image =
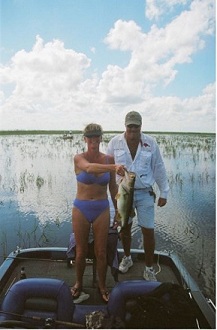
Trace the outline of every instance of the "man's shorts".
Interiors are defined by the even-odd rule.
[[[133,207],[135,208],[137,216],[139,226],[150,229],[154,229],[154,196],[150,194],[151,189],[147,189],[143,190],[134,190],[134,200]],[[131,223],[133,218],[129,218],[129,223]]]

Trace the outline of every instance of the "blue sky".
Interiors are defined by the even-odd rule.
[[[0,130],[15,129],[82,129],[90,122],[100,123],[105,130],[124,130],[124,118],[127,112],[133,110],[139,111],[143,117],[143,131],[162,131],[215,132],[215,0],[55,0],[0,0],[1,10],[0,107]]]

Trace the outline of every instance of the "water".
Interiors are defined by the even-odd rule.
[[[72,140],[65,140],[59,135],[22,135],[0,136],[0,263],[4,257],[18,246],[23,248],[41,246],[67,246],[71,229],[71,209],[76,190],[76,185],[72,159],[75,154],[84,150],[85,146],[81,135],[76,134]],[[183,263],[206,296],[215,301],[215,135],[169,134],[154,134],[158,142],[166,165],[170,188],[168,203],[164,208],[156,208],[156,249],[176,252]],[[136,217],[132,229],[133,237],[133,247],[142,247],[140,230],[136,224]],[[106,134],[100,150],[105,151],[107,143],[113,134]]]

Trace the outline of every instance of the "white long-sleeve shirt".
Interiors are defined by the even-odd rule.
[[[125,132],[112,138],[108,144],[107,153],[114,156],[115,163],[124,165],[128,171],[132,171],[136,173],[135,189],[138,189],[150,187],[156,182],[159,188],[160,192],[160,197],[167,198],[169,187],[164,164],[159,148],[155,140],[151,136],[141,133],[141,138],[138,147],[136,155],[133,160],[125,138]]]

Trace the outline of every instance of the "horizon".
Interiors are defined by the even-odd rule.
[[[31,130],[25,129],[27,130],[0,130],[0,135],[11,135],[14,133],[18,133],[18,135],[27,135],[34,134],[32,135],[48,134],[52,135],[59,134],[81,134],[84,132],[81,130],[66,130],[62,129],[50,130]],[[142,130],[141,132],[145,134],[178,134],[203,135],[216,135],[216,132],[197,132],[171,131],[146,131]],[[120,134],[124,132],[123,130],[107,130],[103,131],[103,134]]]

